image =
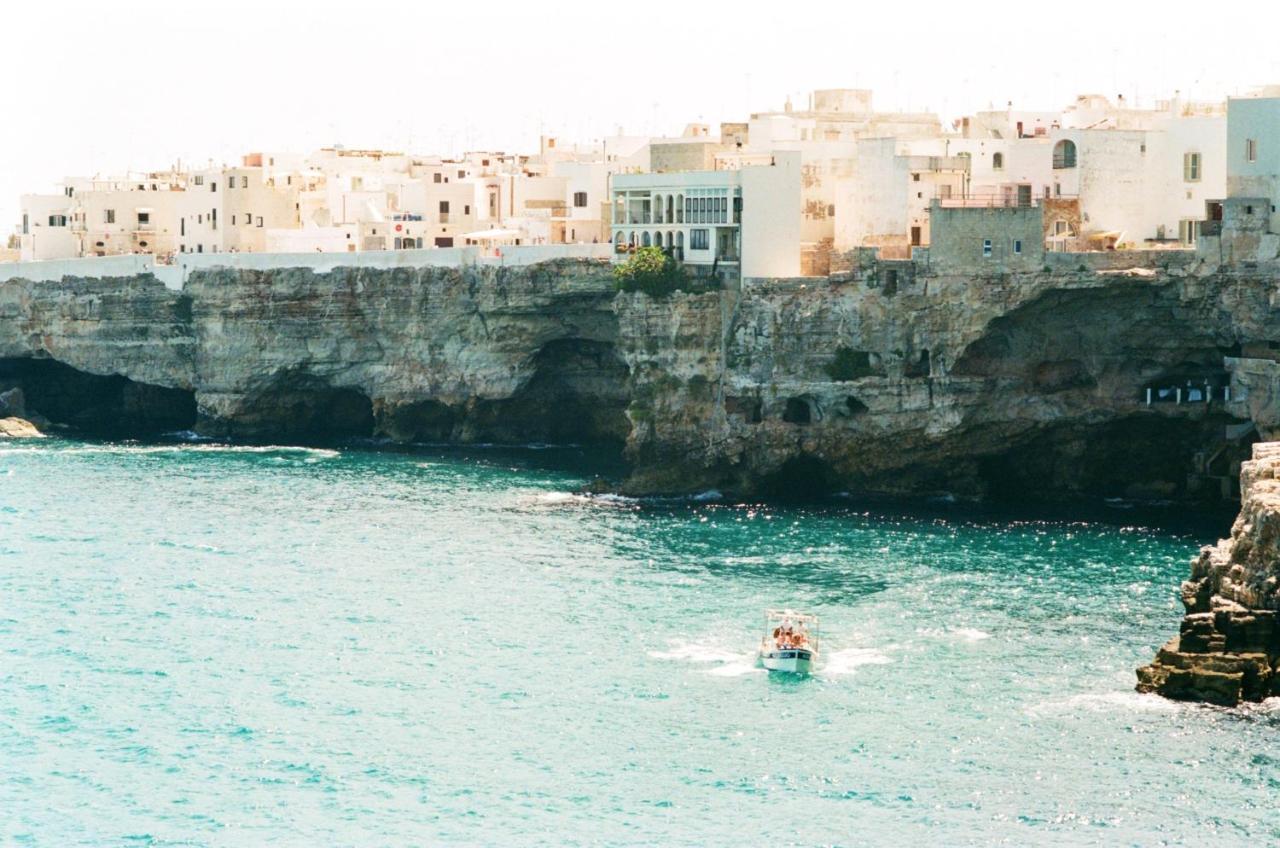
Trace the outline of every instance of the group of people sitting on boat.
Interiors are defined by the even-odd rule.
[[[794,628],[790,622],[784,622],[775,628],[772,634],[778,649],[791,649],[808,647],[808,634],[802,626],[798,629]]]

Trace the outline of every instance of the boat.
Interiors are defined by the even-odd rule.
[[[767,609],[765,613],[765,627],[759,648],[758,663],[764,668],[771,671],[804,675],[810,673],[819,656],[819,622],[817,616],[798,612],[790,609]]]

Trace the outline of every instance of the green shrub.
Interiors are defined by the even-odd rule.
[[[835,381],[847,381],[874,375],[875,371],[871,365],[869,352],[859,351],[842,346],[836,349],[835,357],[826,367],[827,374]]]
[[[625,262],[613,267],[617,288],[625,292],[641,291],[653,297],[661,297],[688,286],[688,277],[683,268],[660,248],[651,246],[638,248]]]

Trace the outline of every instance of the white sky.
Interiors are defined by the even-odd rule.
[[[0,80],[5,87],[0,152],[0,233],[13,232],[20,192],[50,191],[63,176],[160,168],[174,162],[232,161],[248,150],[307,150],[334,143],[448,154],[475,147],[535,151],[539,132],[587,141],[615,131],[676,133],[690,120],[731,120],[781,105],[790,92],[799,107],[813,88],[872,87],[877,109],[937,110],[945,119],[1012,100],[1016,108],[1060,108],[1077,93],[1125,94],[1144,103],[1179,90],[1187,97],[1216,98],[1280,80],[1280,2],[1261,0],[1216,4],[1193,0],[1170,3],[1081,0],[995,0],[979,3],[860,3],[848,0],[758,4],[705,0],[507,2],[405,2],[110,0],[7,0],[0,21]]]

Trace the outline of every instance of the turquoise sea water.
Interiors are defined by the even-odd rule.
[[[1226,712],[1133,694],[1133,669],[1177,629],[1176,588],[1204,537],[1104,524],[997,520],[897,510],[632,502],[569,496],[594,469],[570,451],[425,452],[107,445],[51,440],[0,445],[0,844],[83,845],[1259,845],[1280,842],[1280,704]],[[810,680],[775,679],[750,664],[763,608],[773,604],[803,607],[823,616],[825,667]]]

